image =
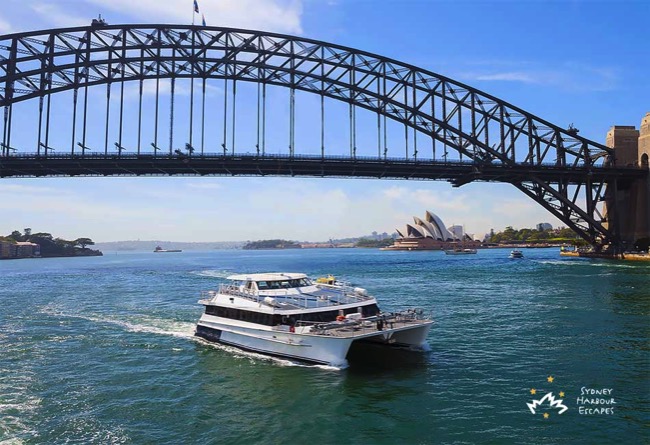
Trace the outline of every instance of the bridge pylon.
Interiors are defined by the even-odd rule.
[[[631,249],[637,241],[646,238],[650,238],[650,182],[647,175],[630,181],[612,183],[608,184],[605,203],[605,217],[607,226],[617,232],[621,243],[618,247],[624,249]],[[620,166],[629,166],[649,168],[650,146],[650,112],[642,118],[640,130],[633,126],[614,126],[608,131],[606,144],[615,150],[616,163]]]

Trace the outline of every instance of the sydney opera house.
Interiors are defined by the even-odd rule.
[[[442,220],[436,215],[430,211],[426,211],[424,219],[417,217],[413,217],[415,223],[407,225],[401,229],[397,229],[398,237],[393,245],[385,249],[388,250],[436,250],[452,248],[462,244],[465,247],[476,247],[480,245],[480,242],[474,241],[462,233],[452,232],[446,228]]]

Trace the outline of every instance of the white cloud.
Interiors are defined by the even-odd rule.
[[[502,200],[497,204],[499,205],[494,207],[494,211],[499,213],[502,215],[510,217],[518,217],[522,215],[529,214],[536,211],[539,207],[532,199],[521,197],[523,198],[507,199]]]
[[[270,30],[281,32],[301,33],[302,4],[300,0],[198,0],[200,13],[204,15],[208,25]],[[90,2],[131,17],[149,22],[178,23],[191,23],[192,15],[192,2],[188,0],[86,0]],[[201,15],[196,15],[196,23],[200,23]]]
[[[7,34],[12,32],[12,27],[10,23],[1,17],[0,18],[0,34]]]
[[[555,87],[566,90],[579,91],[609,91],[617,88],[620,76],[617,70],[610,67],[602,66],[596,67],[574,62],[559,63],[550,68],[541,63],[517,62],[494,62],[491,68],[488,63],[483,61],[477,64],[482,67],[475,71],[469,71],[458,74],[459,79],[471,81],[486,81],[515,82]]]
[[[393,186],[388,188],[383,191],[384,196],[388,199],[398,199],[404,196],[406,192],[406,188],[402,187]]]
[[[56,26],[67,27],[86,26],[90,24],[90,20],[89,19],[76,16],[68,11],[64,12],[59,5],[48,2],[37,2],[29,6],[31,9],[48,22]]]
[[[433,208],[447,210],[462,211],[469,210],[470,207],[467,203],[467,196],[463,193],[448,191],[441,192],[428,189],[418,189],[413,192],[413,199],[425,208]]]
[[[30,194],[43,196],[48,194],[57,195],[61,194],[60,190],[54,187],[45,187],[29,185],[15,184],[4,184],[0,189],[0,198],[6,193],[5,199],[17,194]]]
[[[485,81],[516,81],[526,83],[538,83],[538,80],[529,73],[519,72],[504,72],[502,73],[479,75],[475,77],[476,80]]]
[[[383,191],[383,196],[387,199],[403,201],[409,201],[417,204],[426,210],[431,209],[438,209],[462,211],[470,208],[467,202],[468,197],[464,193],[426,189],[408,189],[405,187],[399,187],[393,186]]]

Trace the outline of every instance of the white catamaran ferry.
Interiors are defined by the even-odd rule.
[[[303,273],[261,273],[229,276],[230,283],[221,285],[218,291],[203,291],[199,303],[205,306],[205,311],[197,323],[196,335],[210,341],[236,346],[240,348],[261,353],[339,367],[347,367],[347,354],[352,342],[361,341],[420,350],[427,349],[426,337],[434,321],[424,317],[421,310],[413,309],[392,313],[383,313],[379,309],[375,298],[369,295],[365,289],[339,284],[331,277],[313,282]]]

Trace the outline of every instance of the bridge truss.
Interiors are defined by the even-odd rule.
[[[618,246],[617,214],[612,207],[605,216],[601,202],[648,172],[644,169],[617,165],[612,149],[579,136],[576,129],[557,126],[497,98],[449,78],[392,59],[346,47],[293,36],[230,28],[169,25],[106,25],[97,21],[93,26],[39,31],[0,36],[0,106],[3,110],[0,177],[103,175],[267,175],[328,176],[447,180],[457,187],[473,181],[494,181],[511,183],[596,247]],[[266,140],[273,129],[267,115],[272,88],[289,92],[282,116],[287,116],[287,148],[269,147]],[[307,146],[297,144],[298,95],[307,93],[317,101],[311,129],[320,139]],[[326,143],[326,103],[339,103],[338,117],[328,116],[335,133],[345,131],[350,152],[334,153]],[[234,136],[241,134],[241,108],[247,109],[248,134],[255,134],[254,142],[239,150]],[[253,86],[248,95],[248,105],[242,105],[242,85]],[[216,126],[221,130],[217,138],[206,137]],[[209,115],[216,108],[223,107],[218,120]],[[24,122],[30,115],[35,123],[26,131]],[[190,102],[183,113],[177,107]],[[160,134],[164,131],[169,139],[163,142]]]

